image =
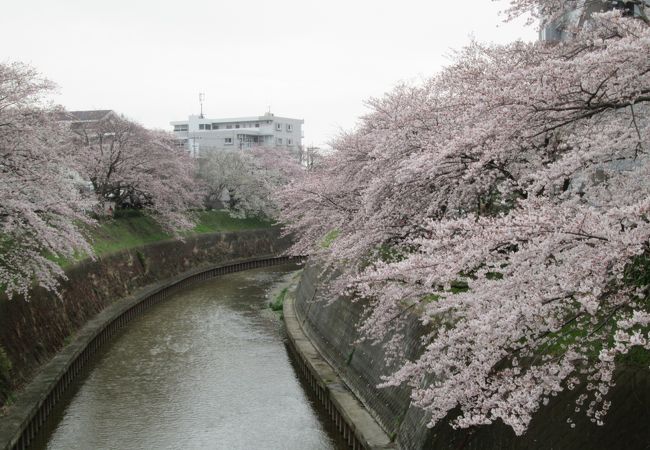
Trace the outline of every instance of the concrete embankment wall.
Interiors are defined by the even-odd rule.
[[[616,386],[609,392],[612,404],[604,426],[596,426],[581,412],[575,413],[575,398],[583,392],[587,383],[572,391],[565,392],[554,398],[536,414],[526,434],[519,438],[501,422],[468,430],[453,430],[446,419],[431,429],[427,428],[428,416],[410,403],[410,390],[406,387],[380,389],[376,387],[393,368],[385,366],[382,348],[365,342],[357,343],[359,336],[356,326],[363,316],[364,302],[354,302],[346,298],[339,298],[330,303],[323,281],[319,279],[320,268],[307,264],[296,292],[295,307],[296,317],[309,340],[347,386],[367,408],[399,449],[590,449],[650,449],[650,369],[646,366],[629,366],[621,368],[616,375]],[[405,340],[405,347],[408,359],[415,358],[422,349],[420,339],[425,331],[416,319],[409,317],[408,334]],[[571,428],[567,422],[569,416],[577,426]],[[451,416],[456,417],[459,411],[452,411]]]
[[[382,375],[389,374],[390,368],[385,366],[382,347],[372,345],[367,342],[355,343],[360,337],[356,327],[363,314],[364,303],[359,301],[354,302],[346,298],[341,298],[328,305],[327,292],[318,277],[320,270],[317,266],[308,264],[305,268],[296,292],[295,308],[297,317],[306,333],[318,350],[345,382],[348,388],[357,396],[399,448],[425,448],[431,431],[426,428],[427,418],[421,410],[410,406],[410,390],[404,387],[377,389],[377,385],[382,382]],[[420,337],[424,330],[419,327],[412,317],[405,341],[405,347],[408,357],[415,357],[420,350]]]
[[[345,383],[314,345],[300,323],[295,307],[295,291],[286,295],[283,306],[283,313],[288,347],[293,354],[297,369],[321,406],[326,412],[337,430],[342,436],[352,450],[392,450],[396,447],[390,438],[374,418],[369,411],[348,388]]]
[[[5,386],[0,386],[0,407],[6,399],[1,393],[18,389],[31,379],[38,368],[53,357],[74,334],[89,320],[117,300],[129,296],[140,288],[194,269],[240,259],[278,255],[288,247],[288,241],[280,237],[277,229],[257,230],[199,235],[187,238],[183,241],[165,241],[100,257],[94,261],[85,261],[67,270],[68,280],[62,282],[59,297],[38,287],[33,291],[28,302],[19,297],[9,300],[4,296],[0,296],[0,348],[4,349],[12,367],[9,379],[4,381]]]

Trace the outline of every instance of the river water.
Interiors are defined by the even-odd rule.
[[[285,449],[289,450],[336,449],[344,447],[300,382],[283,342],[280,321],[268,308],[267,293],[290,277],[296,266],[282,266],[236,273],[201,283],[171,297],[128,324],[125,330],[111,341],[96,359],[87,374],[50,422],[49,428],[36,442],[35,448],[60,449]]]

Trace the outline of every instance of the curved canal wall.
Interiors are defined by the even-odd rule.
[[[198,268],[217,265],[240,259],[255,257],[261,259],[281,254],[288,247],[289,241],[281,237],[278,229],[264,229],[234,232],[214,233],[189,237],[182,241],[177,240],[165,241],[127,250],[85,261],[66,270],[67,279],[60,284],[60,297],[40,288],[33,289],[28,302],[18,297],[9,301],[4,295],[0,296],[0,353],[2,349],[11,365],[10,373],[0,374],[0,407],[4,404],[10,391],[18,390],[33,377],[36,370],[50,359],[92,318],[119,299],[127,297],[143,287]]]
[[[575,414],[575,400],[586,387],[585,383],[552,399],[549,405],[538,411],[525,435],[519,438],[500,421],[492,425],[465,430],[453,430],[445,419],[432,429],[426,427],[428,419],[425,413],[410,403],[410,389],[405,387],[380,389],[376,387],[394,367],[385,365],[382,347],[361,341],[356,326],[362,318],[365,305],[362,301],[352,301],[348,298],[328,298],[324,280],[319,277],[320,267],[307,263],[295,293],[295,319],[305,339],[315,350],[300,350],[300,346],[294,344],[311,385],[327,407],[328,378],[336,376],[344,387],[353,393],[391,440],[394,447],[400,449],[591,449],[650,449],[650,370],[647,365],[622,367],[616,375],[616,386],[609,392],[612,404],[604,426],[596,426],[581,412]],[[420,338],[426,331],[413,316],[409,316],[408,333],[405,340],[406,357],[410,359],[417,357],[422,348]],[[307,361],[322,358],[335,375],[319,375],[317,362],[310,365]],[[354,434],[355,422],[348,417],[350,430]],[[567,422],[567,417],[571,417],[576,425],[573,429]],[[363,445],[366,448],[384,448]],[[459,411],[452,411],[454,418]]]

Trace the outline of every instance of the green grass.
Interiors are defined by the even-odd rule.
[[[100,221],[99,225],[88,230],[91,245],[97,255],[101,255],[115,252],[124,249],[138,246],[171,238],[172,236],[164,231],[151,217],[144,215],[132,215],[113,219]]]
[[[101,256],[119,251],[173,238],[173,235],[167,232],[151,217],[136,210],[122,211],[117,217],[108,219],[100,219],[98,226],[86,227],[84,233],[88,239],[96,255]],[[193,229],[182,234],[187,236],[223,231],[235,231],[267,228],[272,226],[272,222],[258,218],[239,219],[230,217],[226,211],[200,211],[198,215],[197,224]],[[72,259],[50,257],[54,261],[64,268],[84,258],[85,254],[78,254]]]
[[[450,289],[449,291],[454,294],[467,292],[469,291],[469,287],[467,282],[462,280],[453,280],[450,284]]]
[[[92,246],[96,254],[100,255],[114,252],[172,238],[172,235],[164,231],[160,225],[151,217],[135,211],[116,218],[100,222],[99,226],[89,230]],[[223,231],[234,231],[267,228],[272,225],[270,221],[258,218],[251,218],[241,219],[233,218],[225,211],[200,211],[198,215],[197,225],[192,230],[182,234],[186,236]]]
[[[356,348],[357,347],[352,347],[352,348],[346,360],[346,366],[348,366],[351,364]]]
[[[192,231],[192,234],[206,233],[220,231],[235,231],[252,229],[269,228],[272,224],[270,221],[259,218],[252,218],[240,219],[231,217],[226,211],[204,211],[199,214],[198,223]]]
[[[328,249],[340,234],[340,230],[336,229],[334,229],[330,231],[325,235],[320,243],[320,246],[325,249]]]
[[[278,312],[278,311],[282,311],[283,307],[283,304],[288,291],[288,288],[284,288],[275,298],[274,300],[269,303],[269,306],[271,310]]]

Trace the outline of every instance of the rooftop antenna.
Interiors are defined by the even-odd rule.
[[[200,116],[198,116],[202,119],[204,118],[203,111],[203,103],[205,98],[205,94],[203,93],[199,93],[200,111]]]

